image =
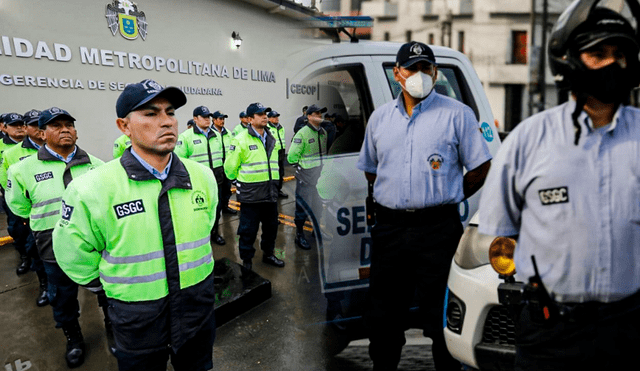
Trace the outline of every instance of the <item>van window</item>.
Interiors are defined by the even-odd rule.
[[[438,76],[434,88],[435,92],[455,99],[471,107],[475,114],[477,119],[479,119],[479,111],[464,77],[458,67],[451,65],[441,65],[438,65]],[[384,63],[383,67],[394,99],[398,97],[402,89],[399,83],[394,79],[393,72],[394,63]]]
[[[314,104],[327,108],[329,114],[337,114],[342,118],[344,125],[338,124],[336,128],[336,134],[329,148],[329,155],[359,152],[364,138],[364,127],[372,111],[372,102],[363,66],[359,64],[353,64],[323,69],[318,71],[305,80],[305,84],[319,86],[318,102]]]

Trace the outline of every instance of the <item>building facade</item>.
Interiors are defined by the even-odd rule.
[[[540,110],[557,105],[558,99],[552,76],[545,61],[545,77],[543,85],[537,73],[540,68],[540,48],[542,37],[543,0],[363,0],[324,0],[322,5],[331,5],[331,9],[336,9],[339,1],[341,12],[356,7],[359,14],[374,17],[374,25],[371,34],[371,40],[404,42],[411,40],[450,47],[466,54],[473,64],[482,82],[501,131],[509,131],[523,119]],[[551,28],[560,13],[570,4],[572,0],[547,0],[547,35],[551,33]],[[544,86],[543,94],[537,86]],[[328,12],[321,6],[322,12]]]

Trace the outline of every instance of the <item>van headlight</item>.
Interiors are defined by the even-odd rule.
[[[506,237],[496,237],[490,245],[489,252],[489,260],[492,267],[497,273],[503,276],[508,277],[515,275],[516,269],[514,259],[514,253],[516,245],[516,241],[514,239]]]

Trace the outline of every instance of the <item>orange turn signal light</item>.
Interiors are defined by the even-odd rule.
[[[506,237],[496,237],[490,245],[489,254],[490,263],[493,269],[499,274],[505,276],[512,276],[516,273],[516,269],[514,259],[514,253],[516,245],[516,240]]]

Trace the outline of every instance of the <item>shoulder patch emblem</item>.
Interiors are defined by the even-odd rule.
[[[74,208],[73,206],[67,205],[63,200],[62,203],[62,208],[61,212],[62,212],[61,218],[65,220],[70,221]]]
[[[258,148],[258,146],[256,145],[250,145],[249,148],[249,150],[257,150]]]
[[[302,143],[302,139],[300,138],[294,138],[294,143],[298,144]]]
[[[568,187],[564,186],[565,187],[560,187],[548,189],[540,190],[539,195],[542,205],[549,205],[561,203],[569,203],[568,191]]]
[[[236,145],[230,145],[229,148],[230,151],[234,151],[236,147],[234,146]]]
[[[310,138],[308,141],[308,143],[314,143],[315,142],[315,138]]]
[[[194,144],[199,144],[203,142],[199,139],[193,141]]]

